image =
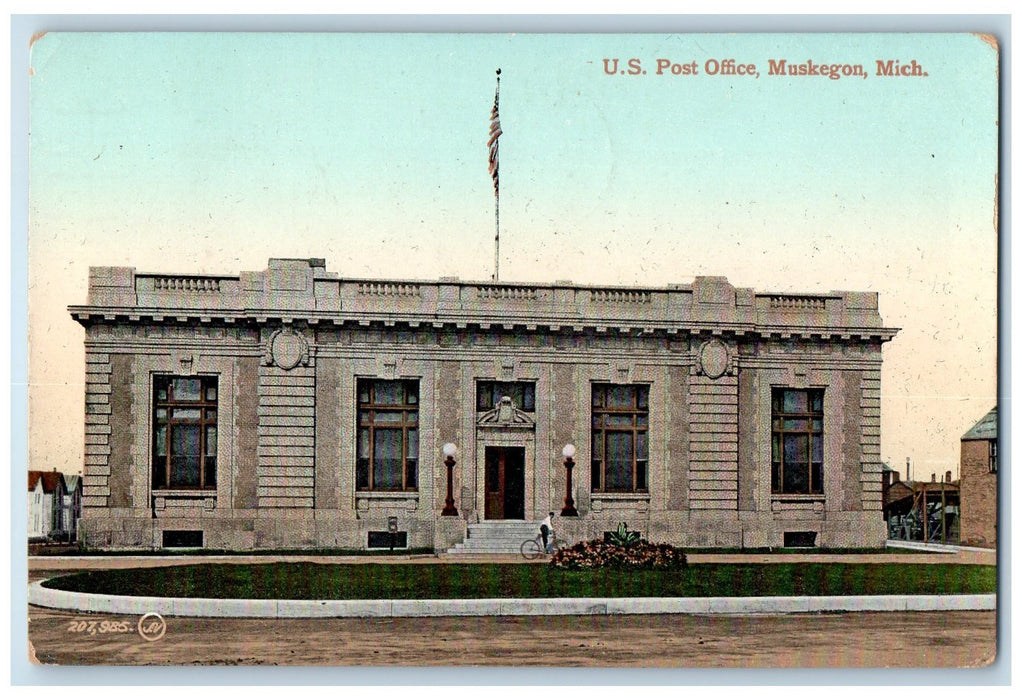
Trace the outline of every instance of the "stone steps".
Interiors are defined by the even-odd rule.
[[[526,540],[535,538],[539,533],[539,522],[521,521],[487,521],[468,525],[468,533],[466,539],[448,550],[447,554],[519,554],[522,543]]]

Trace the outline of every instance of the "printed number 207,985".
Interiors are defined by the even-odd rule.
[[[67,631],[70,633],[86,633],[90,635],[129,632],[132,628],[128,622],[122,621],[116,621],[79,620],[69,623]]]

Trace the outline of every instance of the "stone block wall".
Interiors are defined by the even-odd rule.
[[[83,475],[83,513],[87,514],[90,509],[104,509],[108,507],[110,494],[111,458],[110,436],[113,429],[111,418],[112,407],[110,402],[112,365],[109,353],[86,352],[85,416],[86,432]]]
[[[259,375],[257,499],[259,508],[313,508],[315,503],[315,438],[316,386],[315,367],[296,367],[287,371],[274,366],[260,366]]]
[[[687,400],[689,411],[689,472],[688,493],[689,507],[693,510],[714,510],[737,511],[738,483],[738,379],[730,375],[712,379],[701,374],[690,377]]]

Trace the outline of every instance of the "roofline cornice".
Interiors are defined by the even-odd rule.
[[[276,309],[138,308],[87,306],[68,306],[68,312],[84,327],[99,323],[158,323],[247,325],[304,324],[312,327],[405,328],[410,329],[549,332],[594,332],[614,335],[622,332],[644,334],[728,336],[751,338],[845,340],[853,338],[876,338],[887,342],[902,329],[893,327],[794,325],[718,322],[680,319],[672,321],[617,318],[558,318],[535,316],[516,317],[492,314],[450,313],[430,315],[341,312],[310,312]]]

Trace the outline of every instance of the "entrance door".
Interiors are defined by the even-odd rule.
[[[485,518],[498,520],[507,519],[517,519],[524,520],[525,447],[500,447],[486,446],[485,451]]]

